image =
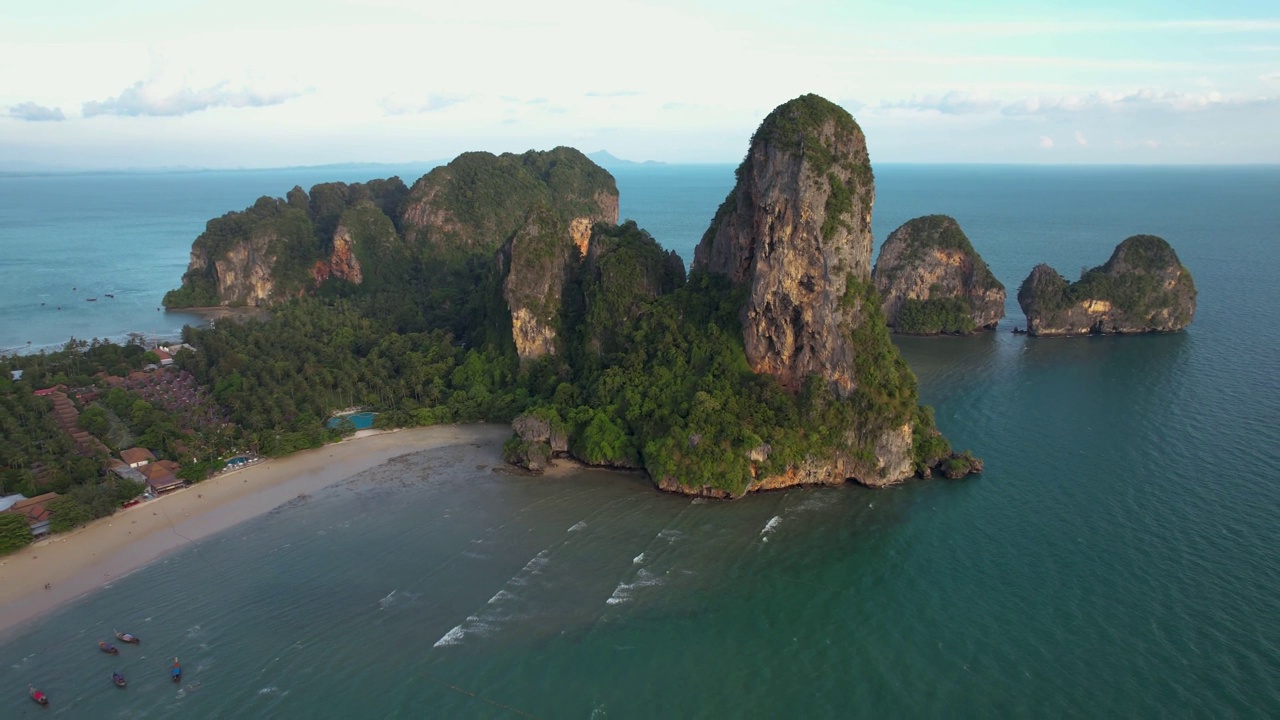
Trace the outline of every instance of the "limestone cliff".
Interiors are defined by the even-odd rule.
[[[522,227],[518,229],[497,253],[498,273],[503,279],[503,297],[511,313],[512,335],[520,359],[534,359],[556,352],[556,327],[562,294],[571,263],[579,259],[577,249],[568,229],[549,206],[539,205],[530,212]]]
[[[1037,265],[1019,288],[1018,301],[1027,319],[1027,333],[1033,336],[1062,336],[1100,334],[1123,334],[1178,331],[1191,324],[1196,308],[1196,289],[1190,273],[1181,263],[1173,249],[1160,237],[1136,234],[1119,244],[1106,264],[1084,271],[1080,280],[1072,284],[1047,265]]]
[[[823,406],[832,444],[822,452],[786,464],[782,472],[758,472],[771,453],[767,448],[753,450],[751,490],[802,484],[835,484],[851,479],[876,487],[899,482],[914,473],[912,411],[916,401],[915,380],[888,339],[878,296],[870,283],[874,181],[862,131],[845,109],[811,94],[779,106],[762,122],[737,173],[737,182],[696,249],[693,270],[721,274],[746,291],[740,315],[745,353],[751,369],[777,378],[785,388]],[[720,494],[717,487],[691,487],[675,476],[657,479],[661,486],[699,494]]]
[[[811,373],[824,377],[844,396],[853,389],[853,349],[843,326],[859,326],[865,319],[860,309],[843,302],[849,283],[866,282],[870,277],[872,241],[870,223],[875,188],[863,133],[846,110],[810,94],[780,106],[767,117],[753,137],[746,157],[736,172],[738,181],[695,250],[693,269],[721,274],[750,288],[742,316],[745,350],[753,369],[776,376],[787,387],[797,391]]]
[[[332,278],[342,280],[356,284],[360,284],[363,279],[362,269],[354,249],[354,243],[351,232],[348,228],[343,225],[339,224],[333,235],[333,246],[328,258],[317,261],[312,274],[317,285],[326,280]]]
[[[313,187],[310,195],[297,186],[283,198],[262,197],[245,211],[228,213],[207,223],[205,231],[192,244],[191,259],[180,288],[165,295],[164,303],[168,307],[247,305],[267,305],[314,291],[319,284],[333,278],[359,284],[366,274],[360,256],[359,230],[352,223],[342,224],[346,212],[357,207],[384,218],[385,227],[393,227],[384,210],[397,204],[407,190],[397,177],[363,184],[327,183]]]
[[[462,341],[486,345],[510,333],[522,358],[533,358],[555,351],[553,319],[565,276],[556,263],[534,267],[510,262],[512,248],[533,243],[527,224],[536,207],[548,210],[536,223],[539,232],[553,227],[555,235],[539,246],[560,258],[585,256],[594,224],[617,222],[618,194],[613,177],[572,148],[561,147],[550,151],[513,154],[467,153],[423,176],[409,189],[397,178],[353,184],[323,183],[308,192],[296,187],[282,199],[262,197],[253,207],[213,220],[193,244],[191,261],[180,288],[165,295],[166,306],[270,304],[326,288],[334,293],[373,296],[380,312],[400,316],[407,327],[444,327]]]
[[[270,231],[253,233],[245,242],[235,244],[221,257],[214,261],[220,305],[261,305],[269,303],[272,298],[275,283],[271,273],[276,261],[274,250],[279,241],[279,236]]]
[[[521,154],[467,153],[422,177],[410,190],[401,210],[400,221],[406,240],[419,249],[428,264],[452,261],[468,254],[492,254],[517,353],[523,361],[556,353],[556,318],[569,264],[586,254],[592,227],[597,223],[617,223],[618,195],[614,178],[573,148],[560,147],[548,152],[531,151]]]
[[[914,334],[967,334],[977,330],[994,328],[1004,314],[1005,288],[993,275],[954,219],[943,215],[930,215],[910,220],[891,233],[881,249],[873,274],[875,285],[883,299],[882,309],[888,324],[896,332]]]

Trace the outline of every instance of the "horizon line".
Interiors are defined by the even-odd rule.
[[[444,166],[453,160],[435,160],[379,161],[346,161],[320,164],[220,167],[147,166],[91,168],[55,167],[9,170],[0,168],[0,177],[112,174],[185,174],[234,172],[262,172],[292,170],[321,170],[330,168],[365,167]],[[1208,162],[1100,163],[1078,162],[980,161],[951,161],[885,160],[872,163],[873,168],[878,165],[901,166],[931,166],[1085,168],[1280,168],[1280,162],[1271,161],[1251,162]],[[651,171],[682,167],[736,167],[740,161],[675,162],[671,161],[629,161],[623,165],[604,169]]]

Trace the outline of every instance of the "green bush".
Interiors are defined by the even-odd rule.
[[[975,325],[972,316],[972,306],[965,298],[931,298],[927,300],[907,299],[898,314],[895,328],[899,333],[914,334],[966,334],[974,331]]]
[[[27,519],[23,516],[15,513],[5,512],[0,512],[0,555],[12,553],[30,544],[33,538]]]
[[[89,506],[69,496],[61,496],[48,502],[45,507],[51,512],[50,529],[54,532],[64,532],[88,523],[96,517]]]

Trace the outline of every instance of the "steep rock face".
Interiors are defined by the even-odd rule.
[[[1196,289],[1190,273],[1181,263],[1173,249],[1160,237],[1137,234],[1118,245],[1108,262],[1085,272],[1077,282],[1069,283],[1051,267],[1043,264],[1035,267],[1019,289],[1018,301],[1027,319],[1027,333],[1033,336],[1059,336],[1182,331],[1193,320],[1196,307]]]
[[[317,261],[312,273],[317,285],[327,279],[334,278],[357,284],[361,283],[363,279],[362,269],[354,251],[354,241],[350,230],[340,223],[333,235],[333,245],[329,258],[325,260]]]
[[[280,301],[313,291],[320,283],[333,277],[356,282],[366,274],[359,259],[359,229],[350,223],[340,223],[351,208],[364,208],[384,218],[387,227],[394,229],[385,209],[395,207],[407,191],[398,177],[361,184],[329,183],[314,186],[310,194],[295,186],[284,199],[263,197],[241,212],[232,212],[208,222],[205,231],[193,242],[190,262],[181,287],[165,295],[164,304],[169,307],[263,304]]]
[[[882,309],[889,326],[897,332],[914,334],[969,333],[976,330],[993,328],[1004,315],[1005,288],[993,275],[954,219],[944,215],[931,215],[910,220],[891,233],[882,248],[873,273],[874,282],[883,299]]]
[[[230,247],[225,254],[214,262],[217,285],[217,295],[221,305],[267,305],[272,299],[275,284],[272,272],[276,262],[276,255],[270,251],[279,238],[272,232],[262,232],[250,236],[247,241],[237,243]]]
[[[763,121],[737,174],[738,181],[697,247],[693,269],[724,275],[747,290],[740,317],[747,360],[754,371],[772,375],[794,393],[811,392],[813,379],[818,379],[833,403],[845,403],[841,441],[821,457],[809,457],[779,473],[758,475],[747,490],[806,484],[835,484],[851,478],[875,487],[899,482],[913,473],[911,408],[915,407],[915,380],[888,339],[877,293],[871,285],[871,212],[874,199],[874,182],[862,132],[846,110],[810,94],[780,106]],[[658,478],[659,486],[695,493],[715,493],[716,488],[687,488],[676,479]]]
[[[556,320],[571,262],[578,260],[577,248],[564,224],[550,207],[542,204],[530,212],[522,227],[514,233],[497,254],[499,273],[503,278],[503,297],[511,313],[513,339],[520,359],[535,359],[556,352]]]
[[[693,269],[722,274],[749,287],[749,297],[742,316],[746,354],[754,370],[776,376],[786,386],[796,391],[813,372],[829,380],[844,395],[853,388],[852,350],[842,324],[859,325],[864,318],[841,303],[849,280],[869,280],[872,243],[870,223],[875,186],[863,133],[847,112],[823,99],[810,94],[777,108],[756,132],[747,155],[737,172],[738,181],[696,249]]]
[[[546,152],[511,154],[468,153],[418,179],[410,190],[397,178],[353,184],[325,183],[313,186],[309,194],[296,186],[282,199],[264,197],[245,210],[210,221],[205,231],[193,244],[191,261],[180,288],[166,295],[165,304],[170,307],[276,302],[315,291],[320,284],[336,279],[360,285],[365,293],[410,291],[422,293],[415,301],[422,308],[436,308],[444,315],[455,314],[470,285],[498,286],[503,279],[471,277],[479,256],[491,274],[493,254],[521,227],[534,206],[547,205],[563,225],[563,240],[583,256],[593,223],[617,221],[618,195],[614,178],[575,149],[562,147]],[[486,316],[484,323],[471,318],[471,325],[493,333],[505,320]],[[275,238],[271,248],[254,248],[254,238],[268,233]],[[258,258],[256,268],[248,274],[241,267],[246,260],[238,256]],[[234,276],[221,276],[218,263],[231,269]]]

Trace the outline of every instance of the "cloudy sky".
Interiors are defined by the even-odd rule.
[[[48,0],[7,5],[0,22],[0,168],[259,167],[347,162],[408,162],[448,158],[464,150],[517,151],[566,144],[588,151],[604,148],[621,157],[679,162],[737,162],[753,129],[774,105],[812,91],[848,107],[867,132],[873,160],[887,162],[1136,163],[1280,163],[1280,7],[1269,1],[1136,0],[871,2],[824,0],[754,3],[737,0],[465,0]]]

